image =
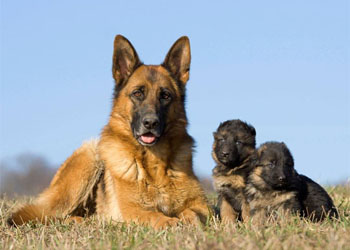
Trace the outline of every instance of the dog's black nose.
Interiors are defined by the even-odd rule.
[[[145,128],[150,129],[154,129],[158,127],[159,125],[159,120],[156,116],[152,115],[148,115],[150,116],[146,116],[143,120],[143,124]]]
[[[228,157],[229,153],[225,151],[224,151],[221,153],[222,157],[226,157],[224,158]]]
[[[285,181],[286,183],[286,177],[284,176],[279,176],[279,181],[284,183]]]

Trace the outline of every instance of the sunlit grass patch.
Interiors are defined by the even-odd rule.
[[[156,231],[147,227],[138,226],[134,224],[114,223],[99,220],[96,216],[90,217],[80,224],[73,223],[69,224],[52,223],[48,225],[33,226],[29,224],[16,228],[6,226],[6,220],[11,210],[16,206],[31,199],[27,197],[12,199],[4,197],[0,199],[0,249],[208,249],[212,250],[219,249],[350,249],[350,186],[335,186],[326,188],[339,210],[340,218],[336,220],[326,220],[321,223],[314,223],[296,216],[287,216],[258,227],[253,225],[240,223],[228,225],[221,224],[215,217],[211,217],[207,224],[199,228],[183,225],[161,231]],[[210,203],[214,204],[216,196],[210,193],[209,198]]]

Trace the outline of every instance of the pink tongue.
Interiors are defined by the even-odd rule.
[[[149,144],[154,142],[156,138],[154,135],[149,133],[150,134],[147,134],[141,135],[141,140],[145,143]]]

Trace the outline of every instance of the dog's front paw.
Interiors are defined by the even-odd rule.
[[[180,220],[178,218],[174,217],[170,217],[162,216],[164,217],[157,218],[154,222],[152,226],[157,230],[161,230],[166,228],[169,227],[176,226]]]
[[[190,209],[186,209],[181,213],[180,213],[179,217],[182,223],[183,222],[185,224],[198,225],[202,224],[201,223],[199,216],[193,211]]]

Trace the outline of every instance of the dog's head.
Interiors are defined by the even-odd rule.
[[[114,103],[111,117],[114,122],[124,122],[128,123],[127,132],[131,132],[138,143],[144,146],[153,146],[167,133],[176,133],[176,129],[185,129],[187,122],[184,108],[185,90],[185,85],[189,78],[189,70],[191,57],[189,39],[186,37],[182,37],[176,41],[169,51],[162,65],[144,65],[139,59],[135,50],[129,41],[119,34],[115,39],[114,45],[113,66],[112,70],[115,83]]]
[[[292,186],[296,173],[294,167],[294,161],[291,153],[287,147],[284,143],[274,142],[268,142],[261,145],[254,155],[254,169],[252,173],[257,184],[261,184],[262,188],[264,186],[268,189],[273,189],[277,190],[282,189],[287,189]]]
[[[213,157],[216,162],[224,165],[228,168],[234,168],[241,165],[254,151],[255,147],[255,140],[256,132],[253,126],[239,120],[231,120],[221,123],[216,132],[214,132]]]

